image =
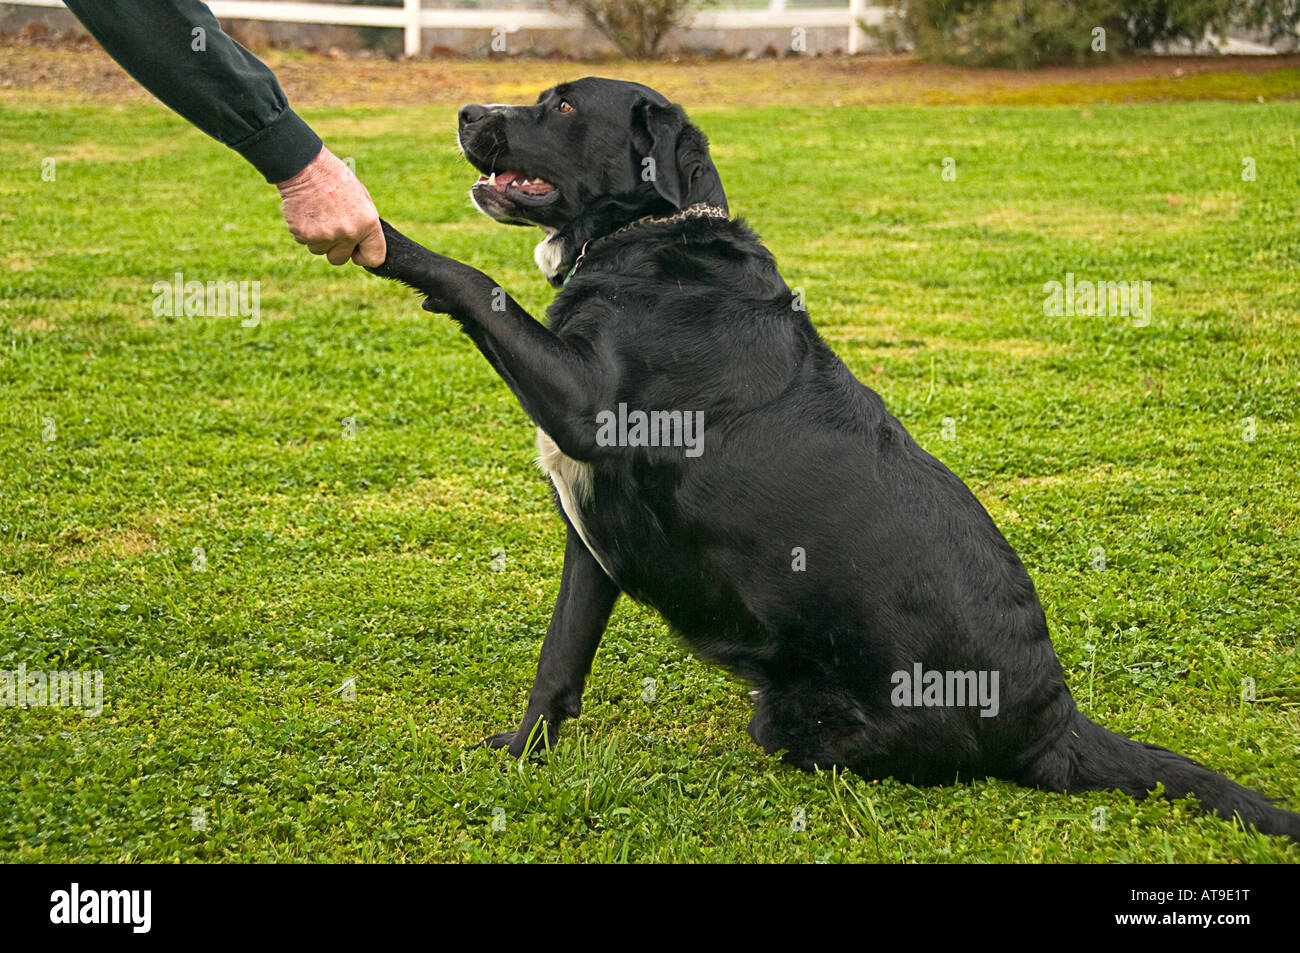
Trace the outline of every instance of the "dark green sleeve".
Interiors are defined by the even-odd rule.
[[[297,174],[319,153],[323,142],[291,108],[273,73],[255,57],[223,32],[208,7],[198,0],[64,0],[69,9],[118,63],[156,97],[210,136],[238,151],[271,182],[281,182]]]

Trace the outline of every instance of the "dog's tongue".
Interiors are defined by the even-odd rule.
[[[498,192],[503,193],[513,184],[518,190],[531,194],[543,194],[553,191],[554,187],[549,183],[539,178],[528,179],[516,171],[504,171],[496,173],[492,176],[480,176],[479,183],[488,185]]]

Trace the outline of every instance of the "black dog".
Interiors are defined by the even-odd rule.
[[[1113,734],[1080,714],[1065,684],[1035,589],[1022,563],[968,487],[919,445],[820,338],[755,233],[727,214],[727,200],[704,138],[680,109],[643,85],[588,78],[549,90],[532,106],[464,106],[459,115],[464,156],[483,174],[470,194],[497,221],[546,229],[536,258],[558,292],[544,328],[481,272],[426,250],[386,225],[388,260],[373,272],[402,281],[426,296],[424,308],[456,319],[537,423],[541,464],[551,477],[568,530],[562,580],[527,709],[519,728],[487,740],[517,756],[540,742],[553,743],[563,719],[575,717],[597,646],[620,591],[657,609],[696,652],[734,672],[758,690],[749,733],[759,745],[801,767],[841,765],[861,775],[929,785],[992,776],[1060,792],[1118,788],[1140,799],[1160,782],[1169,798],[1195,794],[1209,809],[1265,832],[1300,838],[1300,817],[1183,756]]]

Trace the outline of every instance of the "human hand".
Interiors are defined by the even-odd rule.
[[[352,171],[327,148],[323,147],[317,157],[295,176],[277,185],[281,195],[283,215],[290,232],[296,241],[307,245],[311,254],[324,254],[332,265],[342,265],[350,259],[363,266],[377,267],[385,261],[386,246],[377,211],[368,192]]]

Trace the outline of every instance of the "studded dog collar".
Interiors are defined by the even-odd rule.
[[[636,220],[606,235],[595,237],[585,242],[573,265],[561,284],[566,286],[576,273],[590,246],[643,225],[658,224],[667,224],[695,218],[705,218],[726,219],[730,217],[727,211],[715,206],[700,203],[691,206],[673,215],[657,217],[648,216]]]

